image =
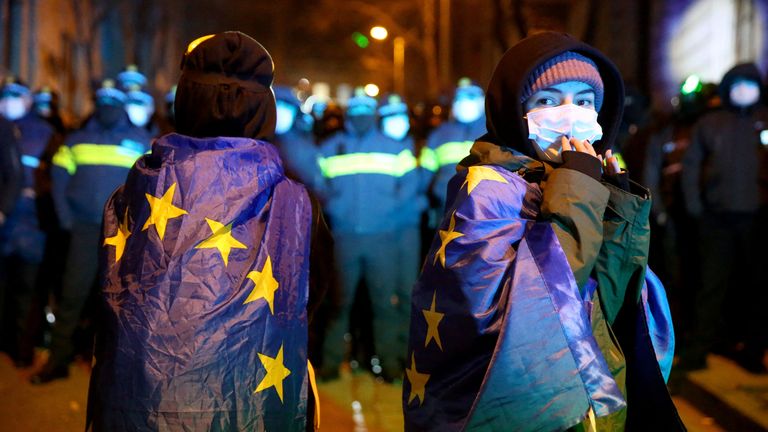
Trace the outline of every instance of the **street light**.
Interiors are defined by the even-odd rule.
[[[364,91],[368,96],[372,97],[376,97],[379,93],[379,91],[380,91],[378,86],[372,83],[371,83],[364,85]]]
[[[393,81],[395,92],[403,96],[405,90],[404,82],[405,68],[404,70],[405,54],[405,39],[399,35],[393,38]],[[376,40],[383,41],[388,37],[388,30],[382,26],[375,26],[370,29],[370,36]]]
[[[386,28],[382,26],[375,26],[370,29],[370,33],[371,37],[377,40],[384,40],[388,37],[388,32]]]

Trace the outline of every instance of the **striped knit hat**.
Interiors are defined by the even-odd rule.
[[[596,65],[591,59],[572,51],[567,51],[557,56],[553,57],[533,70],[524,84],[521,96],[521,103],[525,102],[529,97],[539,90],[570,81],[579,81],[590,85],[595,91],[595,107],[598,112],[603,102],[604,92],[604,86]]]

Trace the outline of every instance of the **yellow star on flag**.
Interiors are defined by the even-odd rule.
[[[419,396],[419,405],[423,404],[425,396],[425,386],[431,375],[424,373],[419,373],[416,368],[415,361],[415,356],[412,352],[412,359],[411,368],[406,368],[406,374],[411,386],[408,404],[412,402],[415,397]]]
[[[205,218],[212,232],[212,235],[195,247],[196,249],[215,248],[219,251],[224,261],[225,267],[228,265],[228,259],[231,249],[245,249],[248,247],[236,239],[232,235],[232,224],[226,225],[211,219]]]
[[[268,303],[271,313],[274,314],[274,307],[273,307],[275,291],[279,288],[279,283],[273,276],[272,262],[268,254],[267,258],[261,272],[257,271],[252,271],[246,276],[254,282],[255,286],[254,288],[244,303],[245,304],[264,298],[263,299]]]
[[[127,238],[132,234],[128,229],[128,210],[126,210],[122,224],[118,223],[118,228],[116,233],[114,236],[105,238],[104,242],[104,246],[109,245],[115,246],[115,262],[119,261],[123,254],[125,247]]]
[[[151,213],[141,231],[147,230],[151,225],[155,225],[160,239],[163,239],[166,229],[168,219],[179,217],[188,213],[184,210],[173,205],[172,202],[177,183],[173,183],[160,199],[149,194],[145,194],[151,208]]]
[[[477,165],[469,167],[468,173],[465,181],[461,186],[467,185],[467,193],[470,194],[473,190],[481,181],[486,180],[504,183],[508,183],[508,181],[500,174],[488,166]]]
[[[283,357],[283,346],[281,343],[277,356],[273,358],[261,353],[258,354],[260,360],[266,370],[266,374],[262,380],[258,385],[254,393],[258,393],[271,387],[274,387],[282,403],[283,401],[283,382],[290,374],[292,372],[285,367]]]
[[[464,234],[456,231],[454,231],[455,227],[455,210],[451,217],[448,230],[440,230],[439,234],[441,241],[441,245],[435,255],[434,259],[433,264],[436,264],[438,258],[445,269],[446,255],[446,248],[449,242],[457,238],[464,236]]]
[[[422,312],[428,325],[427,333],[424,347],[426,348],[430,341],[434,339],[441,351],[443,350],[439,333],[438,325],[444,316],[444,313],[440,313],[436,311],[436,291],[434,291],[431,307],[429,310],[422,310]]]

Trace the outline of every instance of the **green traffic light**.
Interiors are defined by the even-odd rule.
[[[366,36],[359,32],[355,32],[352,34],[352,38],[355,44],[360,48],[366,48],[369,46],[370,42],[368,38]]]
[[[697,75],[691,75],[686,79],[681,88],[681,92],[684,96],[701,90],[702,86],[700,79]]]

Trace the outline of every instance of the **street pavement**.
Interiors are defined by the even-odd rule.
[[[40,431],[83,432],[85,423],[87,390],[89,377],[89,365],[81,362],[75,362],[70,367],[70,377],[40,386],[33,386],[27,382],[33,372],[44,363],[47,353],[41,349],[33,367],[25,369],[16,369],[6,355],[0,353],[0,431],[36,432]],[[321,414],[321,430],[363,432],[378,432],[401,431],[403,426],[401,407],[401,385],[378,382],[366,373],[354,373],[344,370],[339,380],[320,384]],[[685,399],[676,396],[675,401],[686,425],[691,432],[718,432],[726,430],[717,423],[714,418],[704,413]],[[745,388],[746,394],[755,394],[754,386]],[[718,360],[713,366],[722,368],[728,365]],[[726,368],[724,373],[732,375],[733,371]]]

